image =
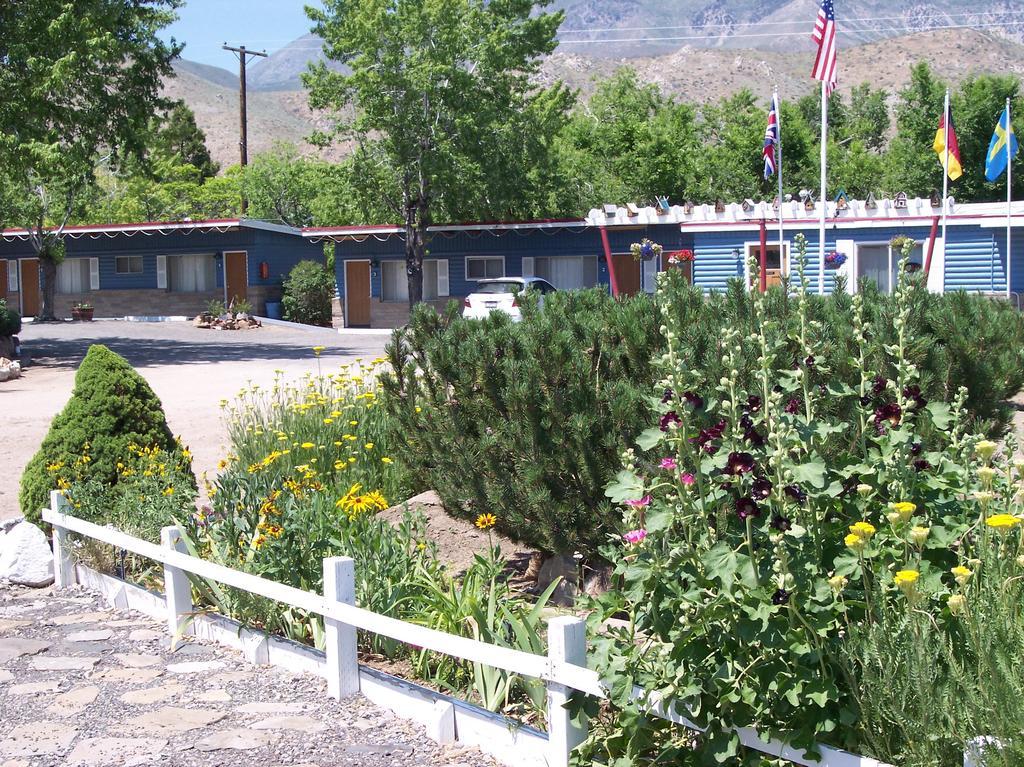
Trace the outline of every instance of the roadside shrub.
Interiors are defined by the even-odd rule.
[[[68,487],[71,479],[59,473],[76,466],[76,479],[97,481],[109,486],[116,485],[120,479],[118,463],[123,463],[131,445],[158,448],[169,454],[167,463],[188,472],[191,457],[170,432],[159,400],[147,383],[123,358],[102,345],[92,345],[79,367],[71,397],[62,412],[55,417],[39,450],[29,462],[22,477],[19,499],[22,511],[30,521],[38,521],[41,508],[49,504],[49,490],[57,489],[59,480]]]
[[[13,309],[8,307],[5,299],[0,299],[0,336],[10,336],[17,335],[22,329],[21,317],[19,313]]]
[[[998,435],[1011,417],[1007,400],[1024,387],[1024,317],[1006,303],[964,293],[930,294],[917,275],[909,275],[903,306],[866,284],[857,297],[865,326],[863,343],[853,322],[854,298],[842,289],[827,298],[804,293],[799,304],[792,292],[778,286],[762,296],[734,280],[725,291],[706,294],[673,273],[673,296],[659,322],[647,296],[615,301],[598,292],[552,294],[541,312],[524,306],[524,320],[516,325],[499,313],[485,321],[463,321],[454,307],[441,316],[422,308],[414,312],[408,328],[396,332],[388,352],[394,370],[382,376],[384,403],[407,440],[396,440],[395,452],[419,486],[436,489],[450,513],[468,518],[480,511],[494,511],[505,534],[547,551],[596,553],[612,523],[603,488],[614,476],[621,452],[637,438],[651,412],[651,360],[668,351],[658,325],[671,322],[678,330],[671,352],[678,363],[712,386],[726,376],[748,391],[755,389],[760,370],[756,340],[762,323],[769,323],[781,345],[772,361],[772,375],[782,376],[804,364],[819,412],[840,421],[861,424],[881,401],[875,390],[879,382],[894,380],[897,366],[888,351],[898,342],[900,311],[914,331],[901,353],[916,370],[915,385],[924,399],[949,402],[960,386],[966,387],[965,416],[973,429]],[[830,432],[817,447],[824,457],[836,456],[848,448],[849,431]],[[804,410],[808,394],[802,388],[787,393],[786,407]],[[799,340],[812,332],[817,338],[813,359],[808,360]],[[733,333],[743,341],[727,355],[724,339]],[[873,369],[879,381],[862,379],[863,369]]]
[[[1024,563],[1020,556],[1024,462],[994,458],[998,445],[968,433],[967,390],[961,387],[951,403],[930,400],[921,392],[922,369],[910,359],[922,340],[912,319],[919,286],[907,276],[905,251],[892,308],[893,342],[881,350],[893,378],[881,377],[871,351],[889,329],[869,322],[865,297],[851,298],[850,322],[857,377],[824,386],[830,335],[811,314],[813,305],[803,273],[792,301],[798,331],[770,319],[768,297],[752,296],[753,336],[744,328],[724,328],[720,344],[724,374],[715,380],[683,355],[688,329],[677,310],[686,290],[673,275],[661,277],[658,296],[667,351],[659,359],[654,391],[662,395],[648,427],[624,456],[624,467],[606,491],[623,510],[619,529],[604,550],[619,588],[592,601],[590,619],[599,669],[609,686],[611,703],[578,758],[580,764],[757,763],[759,756],[743,751],[736,730],[752,726],[807,751],[818,741],[908,767],[948,767],[960,763],[968,739],[987,734],[1017,752],[1024,692],[1021,673],[1001,671],[1014,664],[1024,620],[1015,602]],[[644,715],[644,701],[630,700],[634,683],[707,730],[699,735]],[[757,364],[745,382],[743,361],[753,354]],[[1005,452],[1012,457],[1018,446],[1011,439]]]
[[[284,319],[299,323],[329,327],[332,323],[332,302],[336,290],[334,275],[318,263],[306,260],[298,262],[284,282],[282,300]]]
[[[649,411],[647,383],[652,375],[651,360],[659,346],[655,308],[647,296],[617,302],[600,290],[551,293],[542,310],[526,304],[521,324],[498,312],[483,321],[463,321],[454,302],[440,316],[430,307],[415,307],[408,327],[396,332],[388,349],[392,369],[381,375],[384,403],[401,438],[394,439],[395,458],[408,468],[416,485],[436,489],[449,513],[468,519],[486,511],[497,515],[499,530],[547,552],[593,551],[615,526],[602,488],[616,470],[624,443],[639,430]]]

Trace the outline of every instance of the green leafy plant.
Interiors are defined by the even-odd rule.
[[[22,510],[28,520],[38,521],[41,508],[47,505],[50,491],[56,487],[59,471],[87,457],[81,469],[80,479],[94,479],[106,485],[115,486],[120,479],[117,464],[123,461],[131,445],[159,448],[168,454],[168,462],[186,472],[190,464],[189,454],[170,432],[159,400],[148,384],[123,358],[102,345],[91,345],[76,374],[74,389],[66,406],[55,418],[38,451],[29,462],[22,476],[19,499]]]
[[[206,313],[215,316],[213,317],[218,317],[226,313],[226,308],[224,302],[219,299],[211,299],[206,304]]]
[[[963,748],[963,736],[942,725],[941,713],[921,715],[927,694],[940,692],[970,656],[956,649],[959,568],[968,568],[976,540],[1019,535],[1014,474],[988,465],[996,444],[967,436],[966,389],[960,389],[952,403],[929,402],[920,385],[922,371],[909,357],[919,342],[913,321],[916,294],[925,288],[906,273],[910,248],[904,249],[892,315],[893,339],[883,347],[886,376],[879,374],[871,352],[886,329],[869,322],[865,297],[851,298],[849,322],[854,344],[852,382],[828,364],[823,323],[814,318],[803,265],[806,243],[798,237],[799,266],[792,325],[771,318],[768,296],[751,296],[751,328],[724,328],[720,347],[722,376],[690,364],[678,302],[691,300],[677,275],[662,275],[658,295],[667,350],[658,360],[657,420],[623,456],[625,467],[606,492],[624,511],[619,537],[605,550],[621,588],[595,600],[590,618],[601,671],[611,692],[612,714],[605,711],[580,757],[581,764],[648,763],[697,757],[721,763],[755,763],[762,757],[743,751],[733,728],[752,726],[811,752],[819,741],[885,759],[923,753],[906,742],[937,726],[930,739]],[[865,682],[882,682],[873,663],[895,640],[881,643],[876,628],[903,632],[910,651],[893,654],[905,682],[890,689],[915,692],[919,706],[904,704],[902,730],[869,714],[897,709],[887,690],[865,690]],[[645,715],[646,701],[631,699],[634,684],[652,692],[708,730],[702,734],[682,733]],[[944,639],[918,652],[916,645],[929,631]],[[609,617],[627,615],[624,627],[601,630]],[[1013,731],[995,726],[985,733],[1004,740]],[[885,731],[889,741],[869,735]]]
[[[323,265],[312,261],[301,261],[292,269],[284,283],[282,301],[285,320],[313,325],[330,326],[332,321],[332,303],[336,288],[334,276],[325,269]]]
[[[13,336],[18,334],[21,330],[22,326],[21,317],[19,313],[8,306],[5,299],[0,299],[0,336]]]

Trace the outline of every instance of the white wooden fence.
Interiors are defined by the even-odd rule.
[[[60,491],[51,492],[51,509],[43,509],[43,520],[52,525],[56,588],[64,588],[76,583],[76,571],[67,533],[77,533],[161,563],[164,567],[166,622],[172,636],[190,633],[190,617],[193,613],[189,573],[323,616],[325,624],[328,694],[336,700],[360,691],[356,630],[360,629],[467,661],[479,663],[546,683],[548,736],[544,756],[547,767],[568,767],[571,751],[586,739],[586,726],[574,723],[564,705],[574,689],[604,699],[605,691],[596,672],[586,667],[586,637],[584,620],[574,617],[555,617],[548,622],[548,655],[542,656],[489,644],[395,619],[355,606],[355,561],[342,557],[324,559],[324,595],[318,595],[187,555],[179,527],[163,528],[160,546],[68,515],[68,503]],[[820,745],[820,759],[805,758],[803,752],[775,739],[763,740],[753,728],[737,729],[741,742],[752,749],[807,767],[892,767],[876,760]],[[674,707],[665,706],[655,695],[636,688],[635,697],[647,700],[651,714],[695,730],[702,730]],[[506,763],[517,764],[516,754],[502,754]]]

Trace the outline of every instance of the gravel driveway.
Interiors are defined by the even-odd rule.
[[[435,744],[419,727],[378,708],[359,695],[339,702],[328,699],[322,678],[248,665],[238,653],[192,640],[171,653],[164,626],[133,613],[108,611],[97,596],[78,588],[67,591],[34,590],[0,584],[0,764],[4,767],[123,767],[152,764],[179,767],[334,767],[347,766],[492,767],[497,763],[473,749]]]
[[[193,452],[196,474],[213,470],[225,452],[226,432],[220,420],[220,400],[233,398],[248,381],[265,385],[272,381],[275,370],[283,370],[289,379],[319,369],[312,347],[326,346],[318,365],[325,371],[358,358],[369,360],[382,354],[389,335],[371,331],[300,330],[276,326],[244,331],[200,330],[185,322],[139,323],[120,321],[99,321],[90,323],[27,324],[20,335],[25,366],[23,378],[0,384],[0,405],[3,415],[0,431],[0,520],[18,514],[17,492],[21,472],[42,441],[53,417],[64,407],[73,387],[74,375],[90,344],[103,343],[126,358],[145,377],[162,401],[171,428]]]

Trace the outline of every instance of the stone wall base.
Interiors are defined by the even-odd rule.
[[[371,328],[382,329],[397,328],[407,324],[410,317],[410,311],[407,303],[384,302],[374,299],[371,306]],[[451,300],[462,301],[462,297],[446,297],[444,298],[423,302],[433,307],[440,313]]]
[[[90,303],[94,308],[94,317],[155,316],[194,316],[206,310],[207,304],[213,300],[223,301],[223,292],[220,288],[214,291],[197,293],[180,293],[151,289],[127,289],[123,290],[101,290],[78,294],[55,294],[55,316],[70,318],[72,307],[75,303]]]

